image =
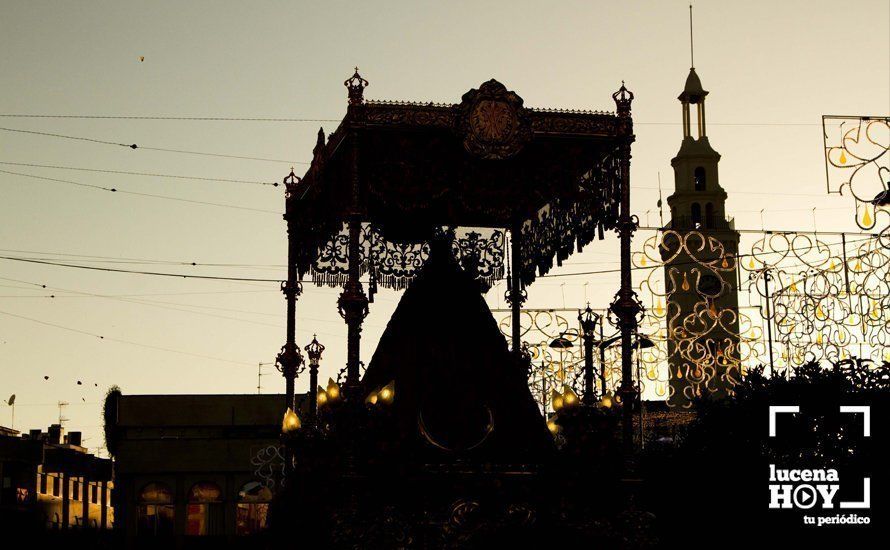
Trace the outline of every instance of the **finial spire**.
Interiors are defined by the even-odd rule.
[[[694,54],[693,31],[693,7],[690,2],[689,9],[690,36],[690,57],[691,69],[694,69]]]
[[[344,84],[348,90],[349,105],[355,105],[363,103],[363,91],[370,83],[360,75],[358,67],[355,67],[355,74],[344,82]]]

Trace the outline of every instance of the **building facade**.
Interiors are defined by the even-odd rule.
[[[270,502],[280,484],[283,464],[279,443],[285,400],[283,395],[112,395],[108,406],[112,419],[108,427],[109,449],[114,455],[116,481],[117,526],[128,545],[154,545],[165,540],[178,547],[237,543],[263,531]]]
[[[80,432],[65,433],[61,425],[54,424],[45,432],[38,429],[22,434],[10,429],[0,428],[0,524],[21,529],[56,529],[61,531],[77,529],[110,529],[115,521],[111,498],[113,488],[111,461],[91,455],[82,444]]]
[[[670,369],[669,404],[689,408],[693,400],[704,395],[725,396],[738,379],[740,366],[738,302],[738,274],[737,257],[739,238],[732,219],[726,217],[725,205],[727,194],[720,184],[718,166],[721,155],[712,148],[706,133],[705,100],[707,95],[695,70],[691,68],[683,91],[678,98],[682,105],[683,137],[679,151],[671,162],[674,172],[675,190],[668,198],[671,220],[664,229],[660,252],[664,262],[667,315],[668,362]]]

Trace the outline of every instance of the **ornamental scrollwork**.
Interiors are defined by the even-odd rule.
[[[823,116],[823,141],[828,189],[830,193],[838,193],[852,198],[857,226],[867,231],[876,231],[880,233],[879,241],[884,248],[890,248],[890,117],[851,116]]]
[[[398,290],[406,288],[423,267],[429,258],[430,245],[428,241],[409,243],[388,240],[381,229],[372,224],[364,223],[359,234],[359,274],[369,276],[369,293],[371,297],[378,286]],[[505,245],[504,232],[496,229],[459,227],[455,229],[440,230],[439,234],[447,234],[451,240],[451,251],[457,261],[483,283],[483,291],[489,288],[504,275]],[[347,226],[343,224],[340,230],[320,246],[310,272],[313,283],[319,286],[341,287],[346,284],[349,265],[349,234]]]

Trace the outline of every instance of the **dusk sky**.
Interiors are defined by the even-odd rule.
[[[370,84],[366,98],[458,102],[463,93],[494,77],[535,107],[614,110],[611,94],[624,82],[635,93],[631,204],[644,226],[658,226],[658,175],[666,198],[674,186],[670,162],[681,142],[679,95],[690,67],[688,2],[150,2],[3,2],[0,7],[0,256],[103,268],[277,280],[285,278],[286,242],[283,188],[261,184],[280,181],[293,166],[299,176],[306,168],[319,126],[331,133],[348,106],[343,82],[357,65]],[[71,403],[63,410],[68,430],[83,430],[87,448],[102,446],[100,410],[105,392],[113,383],[132,393],[255,393],[260,361],[263,393],[284,392],[284,381],[271,364],[284,341],[285,304],[277,282],[229,282],[98,271],[2,259],[0,263],[0,398],[16,393],[15,428],[43,428],[59,419],[58,401]],[[708,136],[721,155],[720,182],[729,194],[727,212],[741,229],[813,230],[833,230],[856,230],[849,200],[826,193],[821,115],[887,115],[890,111],[890,2],[858,0],[854,2],[772,1],[695,2],[695,66],[708,95]],[[324,381],[345,365],[346,326],[335,310],[338,290],[307,285],[297,305],[298,340],[302,348],[315,332],[326,347],[320,378]],[[531,287],[528,307],[605,307],[617,289],[617,273],[542,278]],[[617,237],[610,235],[571,258],[555,275],[617,268]],[[361,358],[367,363],[400,294],[381,289],[364,326]],[[289,122],[14,117],[20,115],[51,115],[305,119]],[[487,295],[492,308],[504,307],[502,284]],[[11,424],[11,409],[0,405],[0,425]],[[87,138],[112,144],[18,132],[14,130]],[[296,390],[306,391],[306,377],[299,378]]]

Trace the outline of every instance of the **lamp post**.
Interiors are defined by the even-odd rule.
[[[593,347],[597,342],[594,338],[595,330],[597,326],[602,320],[601,316],[594,312],[588,304],[584,311],[579,311],[578,318],[582,331],[584,346],[584,390],[583,403],[587,406],[592,406],[596,404],[594,385],[593,352]],[[605,386],[603,382],[603,395],[605,395]],[[604,353],[604,349],[600,348],[602,356]],[[601,358],[601,366],[603,363]]]
[[[555,385],[552,391],[552,405],[555,412],[562,408],[565,402],[564,394],[567,390],[567,386],[565,378],[565,372],[563,354],[566,349],[571,349],[574,345],[571,340],[567,338],[564,331],[549,343],[549,347],[559,351],[559,368],[558,375],[559,381],[563,386],[562,391],[558,391]]]
[[[317,341],[316,335],[313,335],[313,340],[304,348],[309,358],[309,368],[310,376],[308,396],[309,396],[309,421],[314,425],[316,421],[318,404],[318,395],[315,389],[318,385],[318,373],[320,360],[325,347]]]
[[[305,366],[301,352],[295,342],[296,324],[296,301],[302,290],[302,286],[298,278],[296,263],[297,259],[296,240],[296,220],[291,207],[291,203],[301,180],[292,170],[284,179],[286,206],[284,217],[287,223],[288,239],[288,253],[287,280],[280,285],[286,299],[286,342],[276,358],[276,367],[282,374],[286,382],[285,413],[282,426],[284,434],[300,428],[300,420],[295,412],[294,395],[295,379]],[[288,472],[292,464],[292,455],[289,446],[285,446],[285,464]]]

